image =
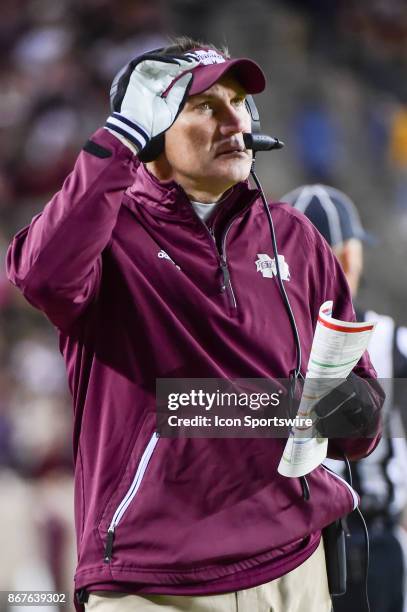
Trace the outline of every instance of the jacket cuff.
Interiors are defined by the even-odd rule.
[[[112,132],[117,137],[126,141],[139,153],[149,142],[150,138],[146,131],[141,126],[118,112],[115,112],[109,116],[104,127]]]

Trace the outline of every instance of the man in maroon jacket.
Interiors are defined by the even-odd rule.
[[[252,128],[244,97],[264,90],[265,80],[261,69],[249,59],[234,59],[209,45],[180,41],[178,45],[132,62],[114,87],[114,112],[85,146],[62,188],[40,214],[16,236],[8,252],[8,275],[32,304],[44,312],[58,329],[74,404],[75,509],[78,555],[76,576],[77,608],[110,612],[133,610],[193,610],[298,612],[331,610],[320,529],[353,510],[358,500],[350,486],[320,466],[307,476],[310,496],[304,495],[299,478],[286,479],[276,472],[286,440],[276,438],[246,439],[165,438],[157,436],[155,417],[155,379],[194,378],[286,378],[295,366],[296,352],[291,326],[273,269],[273,253],[266,216],[258,191],[250,188],[247,181],[253,157],[243,143],[243,134]],[[347,320],[355,318],[347,282],[331,251],[311,224],[290,206],[271,204],[290,302],[300,334],[305,373],[320,304],[332,298],[335,316]],[[367,397],[372,414],[379,411],[383,398],[367,353],[354,369],[354,379]],[[363,457],[378,443],[378,425],[374,437],[330,440],[331,456]]]

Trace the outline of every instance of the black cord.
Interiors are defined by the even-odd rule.
[[[278,256],[278,251],[274,226],[270,210],[261,184],[254,170],[254,159],[251,170],[251,175],[260,193],[263,205],[265,209],[269,224],[275,261],[278,282],[281,294],[286,307],[294,337],[296,349],[296,367],[294,371],[294,382],[299,378],[305,380],[301,372],[302,354],[298,330],[295,319],[284,284],[281,274]],[[370,612],[370,607],[368,595],[368,582],[369,560],[370,552],[368,531],[366,523],[358,506],[355,511],[358,515],[362,523],[365,540],[365,559],[366,559],[364,576],[365,606],[366,612]],[[346,455],[344,455],[347,477],[350,486],[352,486],[352,475],[349,461]],[[304,499],[309,499],[309,485],[304,477],[301,482]]]
[[[303,498],[306,502],[310,500],[310,490],[308,482],[306,478],[306,476],[301,476],[300,479],[302,490],[302,494]]]
[[[359,517],[362,523],[365,540],[365,558],[366,562],[365,563],[364,579],[365,601],[365,606],[366,612],[370,612],[370,606],[368,592],[368,578],[369,566],[370,550],[368,529],[364,517],[358,506],[355,511]]]
[[[293,334],[296,350],[296,366],[294,371],[290,372],[290,386],[289,390],[290,404],[290,412],[294,401],[296,383],[297,379],[305,380],[301,372],[302,358],[302,353],[298,330],[295,319],[284,284],[281,274],[278,255],[278,251],[274,226],[273,221],[267,201],[261,184],[254,170],[254,159],[253,159],[251,171],[251,175],[260,193],[263,205],[265,209],[269,225],[275,262],[279,288],[286,308]],[[304,475],[300,479],[303,499],[308,502],[310,498],[310,490],[308,482]]]
[[[301,371],[302,357],[302,353],[298,330],[295,319],[281,275],[275,231],[273,222],[269,207],[261,184],[254,170],[254,160],[251,170],[251,174],[256,185],[260,192],[262,201],[266,212],[269,224],[273,248],[278,282],[281,294],[286,307],[294,337],[296,349],[296,367],[294,371],[294,378],[295,380],[299,378],[304,379]]]
[[[357,514],[362,524],[362,529],[364,534],[365,544],[365,557],[364,580],[365,602],[365,606],[366,612],[370,612],[370,606],[368,592],[368,577],[369,569],[370,549],[368,529],[365,520],[361,511],[359,507],[357,507],[354,512]],[[353,486],[353,481],[350,463],[348,457],[343,453],[343,459],[345,463],[346,474],[346,478],[350,486]]]
[[[348,482],[351,487],[353,486],[353,480],[350,463],[348,458],[346,454],[343,454],[343,459],[345,463],[346,474],[346,478]]]

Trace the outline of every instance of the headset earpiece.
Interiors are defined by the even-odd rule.
[[[246,106],[251,118],[251,133],[254,134],[260,133],[261,130],[259,113],[255,103],[252,95],[247,95],[245,100]]]
[[[147,146],[138,154],[138,158],[145,163],[153,161],[158,158],[160,154],[164,151],[165,141],[164,133],[157,136],[151,139]]]

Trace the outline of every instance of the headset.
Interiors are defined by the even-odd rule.
[[[110,93],[110,104],[111,112],[120,112],[120,106],[126,91],[127,86],[132,72],[135,66],[143,60],[156,56],[154,59],[159,59],[165,62],[165,48],[158,48],[135,58],[123,67],[115,76],[112,83]],[[282,148],[285,144],[278,139],[261,133],[260,120],[259,113],[252,95],[247,95],[245,101],[247,109],[251,118],[251,133],[244,134],[245,147],[254,151],[262,151]],[[138,154],[139,159],[145,163],[155,160],[164,151],[164,134],[160,134],[150,140],[146,147]]]

